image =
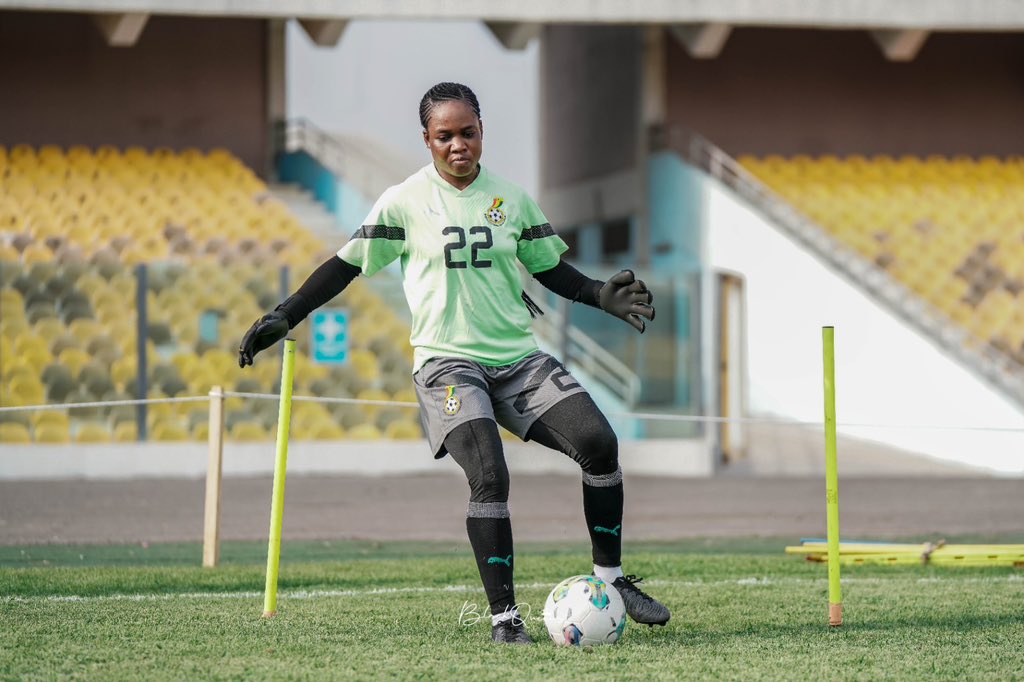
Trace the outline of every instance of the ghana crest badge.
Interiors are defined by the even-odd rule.
[[[499,197],[495,197],[491,207],[485,212],[485,216],[488,222],[495,226],[500,226],[506,221],[506,213],[501,208],[504,202],[503,198]]]
[[[458,413],[461,407],[461,401],[459,397],[455,395],[455,386],[447,386],[447,396],[444,402],[443,410],[446,415],[453,416]]]

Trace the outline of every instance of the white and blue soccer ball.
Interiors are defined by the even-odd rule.
[[[620,638],[626,625],[626,615],[624,602],[615,588],[601,579],[591,575],[579,575],[564,580],[552,590],[546,601],[543,613],[545,625],[553,641],[558,645],[591,646],[616,643]]]

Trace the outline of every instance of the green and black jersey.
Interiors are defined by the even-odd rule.
[[[434,356],[466,358],[490,366],[513,364],[538,348],[530,328],[530,315],[521,298],[522,285],[517,260],[532,274],[554,268],[568,247],[553,231],[539,207],[521,187],[497,177],[482,167],[473,183],[461,191],[446,182],[431,164],[384,192],[352,239],[338,251],[338,256],[370,276],[397,258],[401,262],[405,293],[412,315],[411,342],[415,350],[414,372]]]

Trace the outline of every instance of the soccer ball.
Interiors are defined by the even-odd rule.
[[[625,604],[616,589],[599,578],[591,575],[579,575],[564,580],[553,589],[547,598],[543,612],[545,625],[554,642],[559,645],[591,646],[616,643],[621,636],[626,624]]]

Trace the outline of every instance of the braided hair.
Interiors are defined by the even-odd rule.
[[[443,82],[435,85],[427,91],[420,102],[419,111],[420,122],[426,131],[430,117],[435,107],[443,102],[452,101],[462,101],[470,107],[478,118],[481,118],[480,106],[475,93],[467,86],[459,83],[449,82]]]

